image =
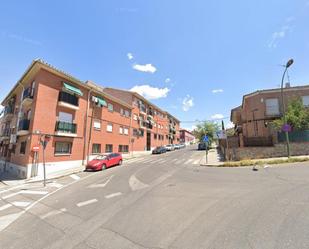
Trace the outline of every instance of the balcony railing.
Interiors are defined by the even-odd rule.
[[[57,120],[55,130],[56,132],[60,132],[67,133],[76,134],[77,129],[77,125],[73,123],[58,121]]]
[[[67,103],[72,105],[76,106],[80,105],[78,103],[78,97],[75,96],[66,92],[61,91],[59,94],[59,96],[58,101]]]
[[[19,131],[23,130],[24,131],[28,131],[29,129],[30,120],[28,119],[24,119],[19,121],[18,129]]]
[[[3,137],[9,137],[10,135],[10,128],[6,128],[2,130],[1,135]]]
[[[34,88],[30,87],[29,87],[25,89],[23,93],[23,100],[29,98],[29,99],[33,99],[34,93]]]
[[[4,115],[11,114],[15,113],[14,112],[14,107],[11,105],[9,105],[5,107],[4,111]]]

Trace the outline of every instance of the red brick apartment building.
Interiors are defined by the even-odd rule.
[[[235,130],[239,137],[240,146],[255,146],[272,145],[276,143],[277,135],[272,129],[269,122],[282,117],[281,88],[274,89],[260,90],[243,96],[242,105],[231,110],[231,116],[230,120],[235,124]],[[291,87],[288,83],[283,90],[284,102],[286,108],[290,99],[297,97],[301,98],[305,106],[309,106],[309,85]]]
[[[136,93],[115,89],[111,91],[97,85],[90,81],[83,82],[64,72],[40,60],[34,60],[17,83],[3,101],[4,110],[0,122],[0,171],[7,171],[19,178],[28,178],[42,175],[42,145],[37,152],[33,152],[34,147],[38,146],[41,136],[50,135],[51,139],[46,148],[46,165],[47,173],[51,173],[81,166],[98,153],[118,152],[125,153],[145,151],[150,151],[153,147],[170,143],[175,143],[179,141],[179,121],[171,115],[152,104]],[[117,96],[114,92],[124,92],[128,96],[132,96],[132,101]]]
[[[189,131],[185,129],[180,129],[180,139],[181,143],[186,143],[184,144],[189,145],[191,143],[195,143],[196,139],[194,135]]]

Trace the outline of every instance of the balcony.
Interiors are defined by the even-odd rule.
[[[17,135],[21,136],[29,134],[29,132],[30,120],[28,119],[22,119],[24,120],[20,120],[19,122]]]
[[[56,123],[55,131],[55,135],[58,136],[73,137],[77,137],[77,125],[73,123],[58,121]]]
[[[5,107],[4,110],[4,114],[3,118],[4,116],[4,121],[6,121],[11,120],[14,115],[14,106],[10,105],[9,105]]]
[[[2,132],[0,136],[0,141],[7,140],[10,138],[10,132],[11,134],[10,128],[5,128]]]
[[[28,87],[28,88],[24,90],[23,95],[22,105],[27,106],[31,105],[33,100],[34,92],[34,88],[30,87]]]
[[[61,91],[59,94],[58,101],[58,106],[59,106],[75,110],[78,110],[79,108],[78,97],[75,96],[66,92]]]

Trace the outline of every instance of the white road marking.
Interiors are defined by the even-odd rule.
[[[19,191],[20,192],[15,192],[2,197],[2,199],[6,199],[17,195],[21,192]]]
[[[53,182],[51,183],[49,183],[48,186],[59,188],[61,188],[63,185],[59,183]]]
[[[186,165],[191,163],[195,160],[193,159],[189,159],[183,164],[187,164]]]
[[[183,159],[179,159],[181,160],[178,160],[174,163],[178,165],[182,163],[183,161]]]
[[[42,191],[28,190],[23,190],[19,191],[20,193],[21,194],[27,194],[40,195],[44,195],[48,194],[48,191]]]
[[[107,180],[107,181],[101,184],[93,184],[88,186],[88,188],[102,188],[106,186],[110,181],[113,177],[113,175],[111,175]]]
[[[137,179],[135,175],[132,175],[129,180],[129,184],[133,192],[134,191],[139,190],[145,188],[150,186],[146,184]]]
[[[79,176],[75,174],[71,174],[70,177],[75,180],[79,180],[81,178]]]
[[[171,162],[174,162],[178,160],[176,157],[175,159],[171,160]]]
[[[41,219],[46,219],[48,217],[63,213],[67,211],[65,208],[63,208],[59,210],[54,210],[45,214],[45,215],[40,216]]]
[[[6,204],[0,207],[0,211],[2,211],[12,206],[12,204],[8,204],[10,203]]]
[[[13,193],[10,194],[2,197],[2,199],[7,199],[11,197],[15,196],[19,194],[26,194],[41,195],[45,195],[49,193],[46,191],[40,191],[26,190],[23,190]]]
[[[200,164],[200,159],[198,159],[194,161],[193,164],[195,165]]]
[[[112,198],[118,196],[122,195],[122,193],[120,192],[115,192],[117,193],[113,193],[105,196],[106,199]]]
[[[2,231],[3,230],[13,222],[22,215],[25,211],[20,211],[22,212],[7,215],[5,216],[0,217],[0,231]]]
[[[0,194],[2,194],[6,192],[8,192],[14,189],[21,188],[26,185],[22,184],[22,185],[18,185],[11,188],[0,191]]]
[[[21,216],[21,215],[25,213],[37,204],[46,198],[59,191],[76,183],[76,181],[69,183],[60,188],[59,188],[48,194],[42,197],[27,207],[22,211],[19,213],[17,213],[10,215],[0,217],[0,232]],[[85,180],[88,178],[95,176],[95,174],[89,174],[81,179],[81,180]],[[12,188],[10,189],[16,189],[14,188],[16,187]],[[18,187],[20,187],[19,185]]]
[[[80,207],[94,203],[98,201],[97,199],[93,199],[86,201],[77,203],[76,205],[79,207]]]
[[[25,202],[19,201],[16,201],[12,202],[13,205],[19,207],[28,207],[26,206],[30,205],[31,202]]]

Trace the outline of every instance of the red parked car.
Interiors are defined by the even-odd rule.
[[[98,156],[89,162],[88,163],[86,167],[86,170],[103,170],[110,167],[117,165],[121,165],[122,163],[122,155],[118,153],[110,153],[112,154],[100,155]]]

